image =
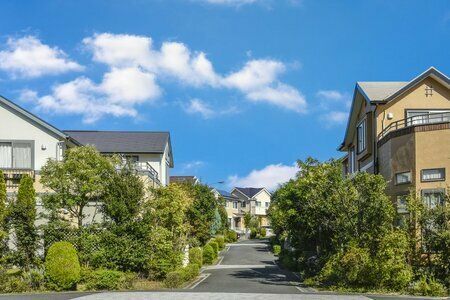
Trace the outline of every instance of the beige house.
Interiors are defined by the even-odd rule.
[[[428,205],[436,205],[443,200],[443,194],[450,184],[450,180],[447,173],[450,169],[450,78],[432,67],[410,81],[403,82],[357,82],[353,97],[352,105],[344,140],[339,147],[340,151],[346,152],[343,162],[344,173],[350,175],[362,171],[383,175],[388,182],[387,192],[392,198],[400,213],[406,212],[405,197],[413,187]]]
[[[245,205],[241,199],[232,195],[232,194],[226,191],[214,188],[212,191],[216,199],[222,198],[224,202],[225,209],[227,213],[228,217],[228,221],[231,229],[242,234],[245,230],[245,228],[243,220]]]
[[[36,191],[38,195],[45,191],[40,183],[40,171],[49,159],[62,160],[64,153],[68,148],[86,145],[94,145],[101,153],[106,155],[117,154],[128,160],[132,160],[136,168],[141,175],[146,185],[157,187],[167,185],[169,181],[169,172],[173,165],[173,159],[169,132],[141,132],[119,131],[81,131],[73,130],[63,131],[58,129],[12,102],[0,96],[0,168],[4,173],[6,181],[8,195],[13,196],[17,191],[18,185],[23,174],[28,174],[33,178]],[[38,211],[42,208],[38,199]],[[90,210],[96,209],[87,209],[88,219]],[[93,211],[92,215],[100,216]]]

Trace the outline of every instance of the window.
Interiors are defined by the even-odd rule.
[[[265,207],[268,208],[269,206],[269,202],[265,202]]]
[[[411,110],[406,112],[407,118],[407,122],[408,126],[432,123],[444,122],[448,122],[450,118],[450,111],[444,110]]]
[[[0,168],[5,168],[28,169],[32,169],[32,142],[23,142],[16,141],[12,142],[0,142]]]
[[[356,156],[354,147],[350,149],[349,158],[349,171],[350,173],[354,173],[356,170]]]
[[[237,201],[233,201],[233,209],[237,209],[238,208],[238,204]]]
[[[261,202],[260,201],[256,201],[256,205],[257,207],[261,207]]]
[[[357,147],[358,153],[359,153],[363,152],[366,148],[366,119],[364,119],[358,124],[357,129]]]
[[[421,171],[421,179],[423,182],[434,181],[441,181],[445,180],[445,168],[437,168],[435,169],[425,169]]]
[[[246,204],[244,200],[241,204],[241,208],[245,208],[246,206]]]
[[[425,205],[429,207],[430,208],[434,208],[444,203],[444,196],[445,190],[443,189],[424,189],[426,190],[422,190],[422,199]]]
[[[406,172],[398,173],[395,175],[396,183],[397,185],[402,184],[411,183],[411,172],[409,171]]]
[[[397,213],[399,214],[403,214],[408,213],[407,206],[407,196],[409,195],[400,195],[398,196],[397,197]]]

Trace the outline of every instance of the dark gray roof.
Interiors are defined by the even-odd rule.
[[[264,189],[262,188],[253,188],[249,187],[245,188],[239,187],[234,188],[236,189],[245,195],[249,198],[251,198]]]
[[[92,145],[96,147],[99,152],[106,153],[164,153],[167,143],[170,142],[170,136],[168,132],[150,132],[128,131],[92,131],[70,130],[64,130],[65,133],[83,145]]]
[[[223,197],[230,198],[237,198],[231,194],[231,193],[220,189],[216,189],[219,194]]]

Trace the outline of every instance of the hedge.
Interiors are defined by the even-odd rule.
[[[197,264],[200,268],[203,264],[203,257],[202,249],[197,247],[195,248],[191,248],[189,251],[189,263],[192,264]]]
[[[212,264],[214,261],[215,257],[214,250],[211,245],[208,244],[204,246],[203,251],[203,263],[206,264]]]
[[[51,289],[60,290],[67,290],[76,288],[76,284],[80,279],[80,266],[76,249],[68,242],[63,241],[61,242],[55,242],[49,247],[47,255],[45,259],[45,268],[47,280]]]

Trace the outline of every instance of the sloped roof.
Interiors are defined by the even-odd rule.
[[[65,133],[83,145],[92,145],[96,147],[99,152],[106,153],[158,153],[160,154],[164,153],[167,143],[169,142],[170,136],[168,132],[150,132],[118,131],[95,131],[73,130],[64,130]]]
[[[248,187],[244,188],[240,187],[235,187],[235,189],[236,189],[245,195],[249,198],[251,198],[253,197],[261,191],[265,188],[256,188]]]
[[[361,89],[361,93],[362,91],[370,101],[382,101],[402,88],[406,86],[409,82],[357,82],[357,83]]]
[[[224,190],[216,189],[216,190],[222,197],[229,198],[236,198],[237,200],[237,197],[236,197],[229,192]]]

